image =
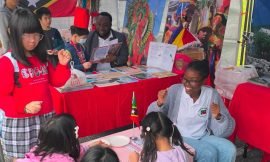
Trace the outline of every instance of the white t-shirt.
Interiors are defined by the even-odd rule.
[[[193,103],[193,99],[186,93],[185,89],[183,89],[182,94],[182,98],[181,98],[179,111],[176,125],[177,125],[178,128],[182,135],[182,136],[190,138],[199,139],[207,134],[207,128],[209,116],[211,112],[210,111],[210,106],[212,95],[213,92],[211,88],[203,87],[201,89],[201,93],[199,97],[195,103]]]
[[[99,42],[99,47],[103,47],[104,46],[110,45],[111,43],[110,39],[113,38],[112,32],[110,32],[110,36],[106,39],[104,39],[100,37],[98,38]],[[97,66],[96,70],[98,71],[102,71],[109,70],[111,67],[110,63],[98,63]]]

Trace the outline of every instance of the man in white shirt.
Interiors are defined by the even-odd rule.
[[[97,18],[96,23],[96,31],[94,31],[90,32],[86,42],[85,44],[86,50],[86,57],[87,61],[89,60],[93,60],[93,49],[99,47],[101,47],[120,42],[122,42],[120,49],[116,55],[114,55],[108,54],[105,59],[101,59],[101,63],[95,64],[93,64],[91,68],[93,72],[94,71],[96,70],[98,71],[111,69],[109,68],[119,66],[123,66],[127,65],[128,55],[128,49],[126,39],[124,35],[124,34],[118,32],[111,29],[112,23],[112,18],[110,14],[106,12],[101,12]]]

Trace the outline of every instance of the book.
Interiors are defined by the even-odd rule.
[[[176,76],[177,74],[171,72],[165,71],[166,72],[161,72],[153,73],[152,75],[158,78],[163,78],[172,76]]]
[[[90,89],[94,87],[91,83],[86,83],[86,84],[74,87],[60,88],[56,88],[60,93],[69,92],[77,91],[82,90]]]
[[[108,54],[114,55],[118,55],[117,54],[121,47],[122,43],[123,42],[119,42],[119,43],[112,44],[105,46],[94,48],[93,52],[92,56],[93,54],[93,59],[91,61],[94,63],[98,63],[101,61],[99,60],[105,59]]]
[[[150,74],[162,72],[165,72],[165,70],[161,69],[162,68],[148,66],[142,65],[137,65],[139,66],[134,66],[134,68],[140,69],[142,71],[146,73],[150,73]]]
[[[151,74],[147,73],[137,73],[139,74],[134,74],[130,76],[140,79],[146,79],[153,78],[153,76]]]
[[[256,77],[255,77],[248,79],[248,82],[258,85],[265,86],[266,87],[270,87],[270,76],[266,75],[262,75],[264,76]]]
[[[118,85],[121,83],[117,82],[118,79],[114,78],[115,79],[110,79],[101,81],[93,82],[94,85],[98,87],[105,87],[109,86]]]
[[[124,66],[120,67],[117,67],[113,68],[115,69],[119,72],[129,75],[140,73],[142,72],[139,68],[133,67]]]
[[[136,82],[138,81],[136,78],[128,76],[121,76],[123,77],[119,77],[117,81],[118,82],[122,84]]]

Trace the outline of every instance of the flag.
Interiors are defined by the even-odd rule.
[[[139,122],[139,118],[137,106],[136,101],[135,94],[133,91],[132,102],[132,106],[130,118],[138,127],[140,126]]]
[[[177,50],[181,50],[185,48],[196,44],[200,44],[200,42],[197,37],[194,36],[190,31],[185,28],[183,28],[177,36],[172,43],[173,44],[177,46]]]
[[[20,6],[24,8],[28,8],[33,11],[34,11],[40,8],[41,7],[48,7],[52,14],[52,17],[63,17],[72,16],[74,15],[75,7],[76,9],[77,0],[20,0],[19,5]]]

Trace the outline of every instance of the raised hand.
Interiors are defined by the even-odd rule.
[[[62,65],[67,65],[69,62],[71,58],[71,54],[66,50],[62,49],[63,50],[58,51],[57,56],[58,54],[59,63]]]
[[[167,89],[163,89],[165,90],[160,90],[158,93],[157,105],[160,106],[162,106],[165,102],[165,101],[167,94]]]
[[[30,114],[34,114],[38,113],[41,109],[42,106],[41,106],[43,102],[44,101],[33,101],[29,103],[25,106],[25,112]]]
[[[212,116],[215,118],[219,117],[217,116],[220,115],[220,108],[218,104],[213,103],[210,105]]]

